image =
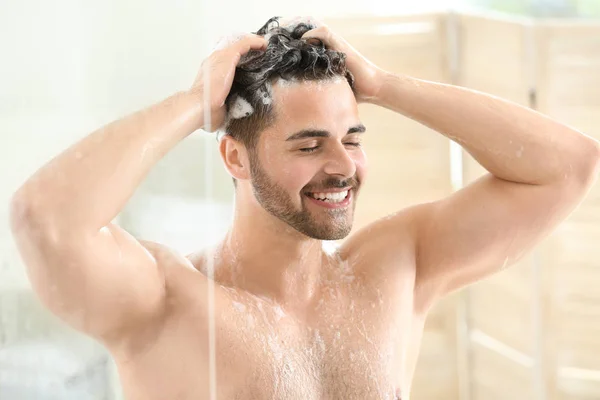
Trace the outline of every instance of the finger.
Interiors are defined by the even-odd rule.
[[[213,52],[215,50],[219,50],[224,49],[230,46],[244,38],[247,34],[248,33],[242,32],[237,32],[224,36],[220,37],[219,39],[213,48]]]
[[[234,46],[239,53],[243,55],[252,50],[266,50],[267,42],[264,37],[258,35],[252,34],[248,34],[236,43]]]
[[[310,44],[316,46],[321,46],[323,45],[328,48],[330,47],[332,46],[330,46],[322,40],[316,37],[308,37],[303,39]]]
[[[309,42],[311,39],[317,39],[324,43],[328,47],[332,46],[331,34],[329,30],[324,26],[323,26],[307,31],[301,38]]]
[[[259,41],[262,36],[239,32],[237,33],[231,34],[221,38],[219,40],[213,49],[213,51],[226,49],[230,48],[234,48],[239,51],[245,47],[248,47],[244,43],[250,38],[254,39],[250,44],[250,48],[260,48],[255,44],[257,37]],[[266,48],[266,43],[264,47]]]

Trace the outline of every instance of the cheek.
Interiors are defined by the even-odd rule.
[[[293,164],[289,164],[288,183],[289,184],[288,188],[295,193],[301,192],[305,187],[307,185],[315,182],[315,177],[319,176],[320,166],[315,160],[311,160],[307,158],[304,160],[297,160]]]
[[[361,151],[357,152],[355,156],[352,157],[354,161],[356,168],[356,172],[359,177],[360,178],[364,177],[366,174],[368,167],[367,157],[364,151],[364,150],[361,149]]]
[[[279,167],[277,173],[282,186],[286,188],[287,191],[294,193],[300,192],[314,177],[318,171],[314,163],[302,162],[304,160],[297,160],[293,161],[287,160],[280,160]]]

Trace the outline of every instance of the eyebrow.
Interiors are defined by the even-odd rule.
[[[308,138],[321,137],[330,137],[331,135],[330,131],[322,130],[306,129],[295,133],[288,137],[285,141],[291,141]],[[363,124],[359,124],[350,128],[349,128],[346,135],[357,133],[363,133],[367,130]]]

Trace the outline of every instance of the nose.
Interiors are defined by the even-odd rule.
[[[339,143],[329,149],[327,155],[327,162],[323,171],[329,175],[336,175],[345,178],[349,178],[354,176],[356,172],[356,162],[342,143]]]

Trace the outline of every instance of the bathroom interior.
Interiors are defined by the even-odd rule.
[[[102,125],[189,86],[201,63],[221,36],[236,32],[252,32],[274,15],[309,15],[323,20],[370,60],[390,71],[479,90],[531,107],[600,140],[600,3],[596,0],[424,0],[420,1],[348,0],[285,2],[266,0],[257,3],[234,0],[225,5],[204,0],[152,1],[4,1],[0,5],[0,166],[0,263],[0,400],[124,400],[113,360],[99,344],[67,327],[43,307],[32,289],[8,226],[10,196],[34,171],[67,146]],[[515,266],[443,299],[428,317],[411,396],[418,400],[583,400],[600,399],[600,186],[595,185],[586,199],[564,223]],[[157,164],[115,221],[136,237],[164,243],[186,254],[212,243],[226,232],[232,214],[233,186],[219,156],[214,135],[198,130],[179,144]],[[447,196],[482,175],[485,170],[456,143],[409,119],[370,105],[359,105],[361,118],[372,133],[363,139],[371,168],[356,209],[354,230],[406,206]]]

